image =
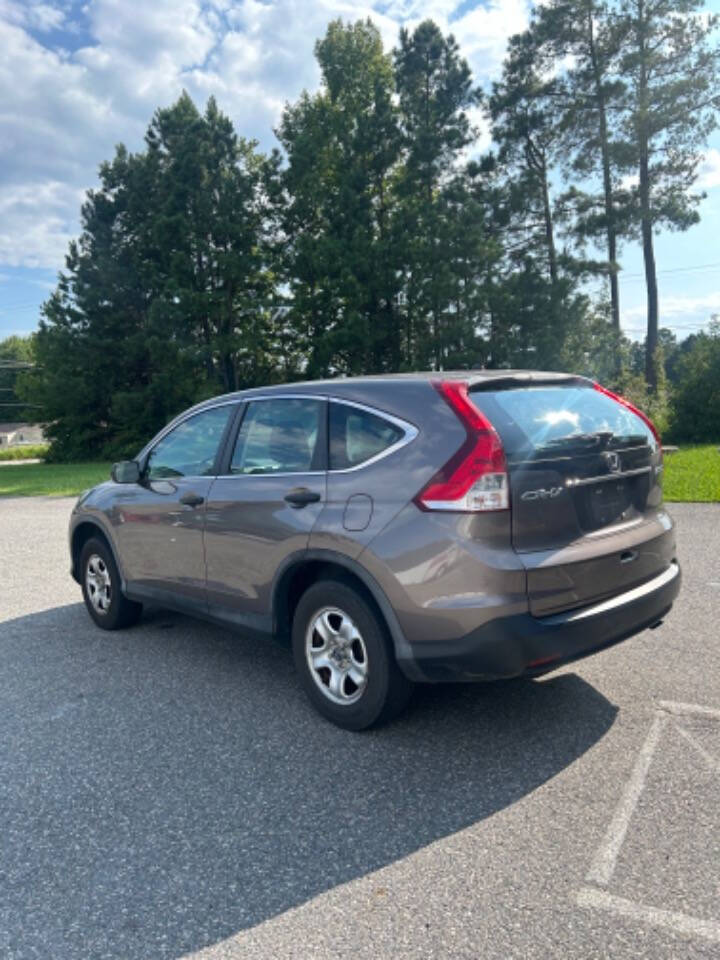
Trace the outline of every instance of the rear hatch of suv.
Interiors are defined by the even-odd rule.
[[[500,436],[506,456],[510,493],[512,544],[527,569],[530,612],[539,617],[579,607],[614,596],[653,578],[667,568],[674,558],[674,539],[669,521],[662,507],[662,453],[658,437],[649,421],[631,407],[584,378],[556,376],[527,383],[503,376],[470,385],[471,402],[488,418]]]

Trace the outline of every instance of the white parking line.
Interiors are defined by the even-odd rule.
[[[672,725],[685,739],[703,758],[709,767],[716,772],[720,772],[720,762],[713,756],[693,737],[682,727],[676,723]]]
[[[658,704],[659,708],[668,713],[678,716],[692,716],[720,720],[720,710],[703,706],[679,702],[667,701],[660,701]]]
[[[643,789],[653,754],[657,746],[661,733],[668,721],[669,717],[658,714],[654,720],[649,733],[641,749],[629,780],[624,790],[606,834],[594,858],[586,880],[602,886],[607,885],[611,878],[632,816]]]
[[[664,729],[670,724],[693,747],[713,771],[720,772],[720,761],[706,750],[691,733],[682,727],[674,718],[684,717],[720,721],[720,710],[693,704],[669,701],[660,701],[649,734],[644,742],[604,838],[594,858],[586,881],[605,887],[611,880],[628,827],[644,787],[651,761]],[[720,943],[720,921],[704,919],[635,902],[612,894],[595,886],[582,886],[575,896],[576,903],[581,907],[602,909],[639,922],[671,930],[676,933]]]
[[[618,897],[592,887],[582,887],[577,894],[576,901],[579,906],[603,909],[633,920],[668,929],[681,934],[702,938],[720,944],[720,923],[689,916],[682,913],[670,911],[635,903],[624,898]]]

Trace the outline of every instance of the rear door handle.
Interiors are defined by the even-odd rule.
[[[179,498],[179,502],[184,505],[192,507],[196,507],[204,503],[205,498],[194,492],[190,491]]]
[[[299,487],[291,489],[283,499],[295,508],[299,508],[311,503],[319,501],[321,497],[320,493],[316,492],[304,487]]]

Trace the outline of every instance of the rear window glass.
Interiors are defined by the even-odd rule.
[[[625,407],[591,387],[581,386],[540,386],[496,391],[472,391],[472,402],[489,418],[501,436],[507,455],[513,457],[531,454],[538,450],[565,445],[581,444],[593,434],[604,433],[613,435],[608,440],[609,445],[634,440],[639,443],[655,444],[654,437],[644,421]]]
[[[339,470],[357,466],[373,458],[398,442],[405,435],[400,428],[381,417],[364,410],[338,402],[331,402],[330,407],[330,470]]]

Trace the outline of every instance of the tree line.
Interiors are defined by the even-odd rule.
[[[616,383],[643,370],[647,404],[661,402],[664,382],[653,237],[662,226],[683,231],[697,221],[700,195],[693,187],[702,151],[720,108],[720,52],[711,40],[718,19],[704,14],[697,0],[552,0],[535,10],[528,30],[510,40],[501,78],[486,92],[478,88],[455,40],[429,20],[401,33],[396,48],[387,53],[372,21],[332,22],[315,48],[322,84],[286,106],[275,132],[280,147],[263,155],[255,142],[239,136],[212,97],[202,112],[185,92],[173,106],[156,110],[138,153],[119,145],[81,209],[82,234],[71,245],[56,289],[44,306],[34,348],[37,367],[22,377],[23,396],[42,410],[57,457],[102,456],[131,452],[179,409],[214,393],[278,381],[390,371],[510,366],[576,370]],[[644,358],[638,358],[620,330],[619,256],[623,242],[642,242],[648,295],[648,323]],[[478,148],[482,118],[490,124],[494,145],[484,153]]]

